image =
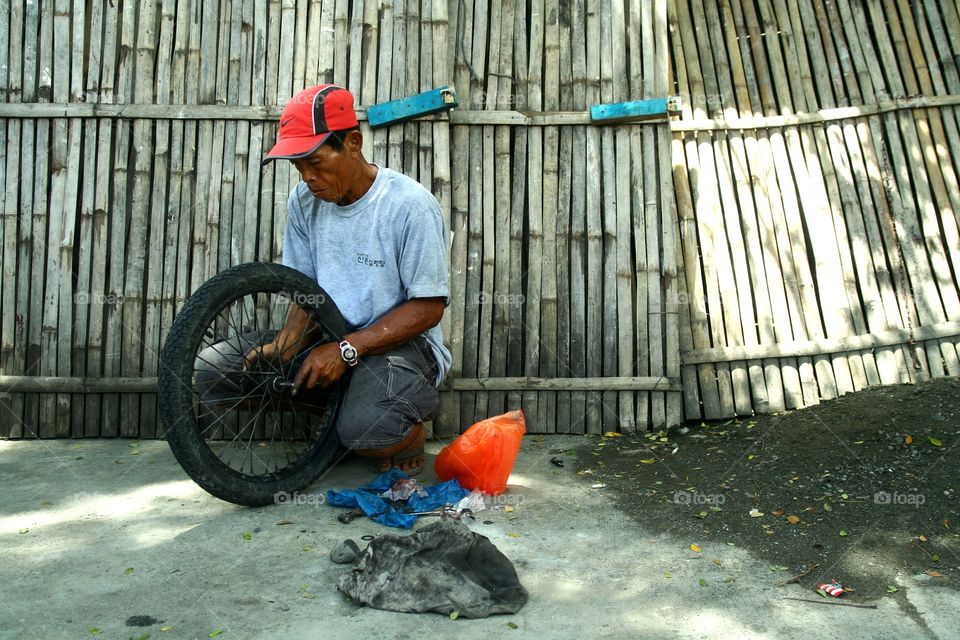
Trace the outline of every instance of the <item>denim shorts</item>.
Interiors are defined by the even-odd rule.
[[[336,425],[342,444],[349,449],[383,448],[400,442],[416,423],[432,419],[439,405],[439,396],[435,384],[438,367],[431,348],[423,336],[417,336],[414,340],[388,353],[364,357],[344,374],[346,387],[338,413]],[[276,332],[249,332],[209,346],[198,354],[195,366],[197,391],[205,404],[224,403],[237,396],[240,386],[235,379],[241,372],[244,355],[256,346],[272,340]],[[300,391],[294,403],[309,405],[320,401],[328,391],[317,388]],[[293,360],[294,370],[298,370],[307,354],[305,350]]]

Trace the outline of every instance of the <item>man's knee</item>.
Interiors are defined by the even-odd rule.
[[[423,370],[406,358],[394,355],[379,356],[377,361],[367,360],[365,368],[354,372],[342,405],[338,422],[338,432],[344,445],[350,448],[379,448],[396,444],[405,437],[414,424],[431,419],[440,403],[437,390],[424,374]]]

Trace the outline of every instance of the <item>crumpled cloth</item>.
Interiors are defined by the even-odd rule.
[[[403,612],[435,612],[448,615],[456,611],[459,618],[480,618],[499,613],[515,613],[526,603],[529,594],[520,583],[513,565],[488,538],[472,531],[459,520],[444,519],[420,528],[416,533],[406,536],[386,534],[372,540],[353,567],[338,579],[338,589],[357,603],[380,609]]]
[[[410,529],[416,522],[418,517],[405,512],[421,512],[441,509],[447,504],[455,504],[470,493],[454,479],[431,487],[425,487],[426,497],[415,493],[403,502],[389,502],[380,495],[390,490],[397,480],[409,477],[406,473],[398,469],[393,469],[379,475],[370,482],[355,490],[327,491],[326,500],[328,505],[341,507],[358,508],[375,521],[387,526]]]

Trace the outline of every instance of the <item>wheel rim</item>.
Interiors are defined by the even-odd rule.
[[[300,355],[288,361],[259,359],[245,372],[240,366],[242,354],[283,327],[291,308],[298,307],[314,318],[315,301],[295,302],[302,294],[260,290],[239,293],[208,318],[192,356],[194,364],[190,383],[194,424],[210,455],[210,460],[245,482],[270,481],[295,472],[311,459],[333,426],[339,398],[339,385],[334,385],[323,393],[311,394],[311,402],[294,401],[290,394],[295,373],[309,349],[337,338],[331,331],[314,322],[314,333],[306,340],[301,340],[293,351]],[[211,382],[217,393],[211,393]]]

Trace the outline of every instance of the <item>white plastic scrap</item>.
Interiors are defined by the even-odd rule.
[[[455,507],[455,511],[459,513],[467,509],[473,513],[487,509],[483,494],[478,490],[474,489],[471,493],[460,500]]]

